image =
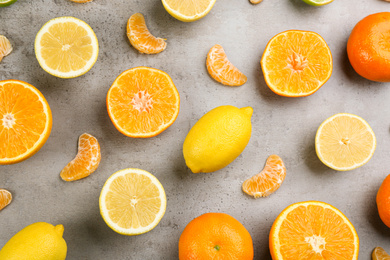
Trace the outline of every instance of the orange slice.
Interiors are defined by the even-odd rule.
[[[0,35],[0,63],[3,58],[11,53],[13,49],[11,44],[9,40],[4,36]]]
[[[320,260],[325,259],[339,259],[358,260],[359,239],[355,229],[352,224],[343,213],[334,207],[326,203],[317,201],[308,201],[306,202],[301,202],[291,205],[281,212],[273,224],[270,234],[269,241],[271,255],[273,260],[312,259]]]
[[[115,127],[122,133],[127,136],[137,138],[146,138],[155,136],[167,129],[176,119],[179,113],[180,101],[179,94],[172,80],[168,74],[160,70],[146,67],[137,67],[126,71],[117,77],[107,94],[107,105],[108,113]]]
[[[52,126],[52,116],[50,108],[46,100],[40,91],[33,86],[25,82],[16,80],[0,81],[0,165],[16,163],[25,160],[33,155],[44,145],[50,134]]]
[[[269,195],[278,189],[284,180],[286,175],[286,169],[284,164],[282,160],[278,155],[272,155],[268,157],[266,164],[264,168],[260,173],[245,181],[242,186],[243,191],[247,194],[254,197],[254,198],[265,197]]]
[[[12,194],[8,191],[4,189],[0,189],[0,210],[4,209],[7,206],[11,203],[12,199]]]
[[[84,133],[79,138],[78,149],[78,153],[74,159],[62,170],[60,174],[61,178],[65,181],[73,181],[81,179],[87,177],[91,174],[98,168],[101,158],[100,146],[97,139],[90,134]]]
[[[227,57],[222,46],[217,44],[212,47],[208,53],[206,63],[207,69],[211,77],[217,81],[225,85],[234,86],[238,86],[242,85],[247,81],[247,77],[230,62]]]
[[[278,95],[290,97],[299,97],[311,95],[319,89],[331,76],[333,66],[332,57],[330,50],[324,39],[318,33],[307,31],[290,30],[281,33],[273,37],[267,45],[261,60],[261,64],[266,83],[270,89]]]
[[[390,256],[386,253],[384,249],[380,247],[376,247],[373,252],[372,255],[372,260],[390,260]]]
[[[149,54],[156,54],[161,52],[165,49],[167,44],[163,38],[157,38],[150,33],[146,25],[144,17],[141,13],[136,13],[129,18],[127,25],[127,35],[130,42],[132,46],[142,53]]]

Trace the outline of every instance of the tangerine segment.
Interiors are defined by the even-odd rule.
[[[207,69],[211,77],[217,81],[225,85],[234,86],[238,86],[242,85],[247,81],[247,77],[231,63],[228,59],[222,46],[217,44],[212,47],[208,53],[206,63]]]
[[[141,13],[136,13],[131,16],[128,21],[127,26],[127,35],[130,42],[132,46],[142,53],[149,54],[154,54],[162,52],[166,48],[166,44],[165,40],[161,38],[157,38],[150,33],[146,25],[144,17]]]
[[[50,134],[52,126],[52,116],[50,108],[46,100],[40,91],[33,86],[25,82],[16,80],[0,81],[0,165],[5,164],[13,164],[24,160],[30,157],[34,154],[44,145]]]
[[[11,44],[9,40],[4,36],[2,35],[0,35],[0,63],[3,58],[11,53],[13,49]]]
[[[101,157],[100,146],[97,139],[93,136],[89,134],[85,133],[79,137],[78,149],[78,153],[74,159],[62,170],[60,174],[61,178],[65,181],[73,181],[81,179],[87,177],[95,171],[98,167],[101,161]]]
[[[117,129],[126,136],[138,138],[145,138],[155,136],[167,129],[176,119],[178,115],[180,106],[180,99],[179,94],[172,80],[168,74],[160,70],[146,67],[136,67],[122,73],[114,82],[107,94],[107,107],[110,118]]]
[[[272,91],[281,96],[294,97],[308,96],[317,91],[331,76],[333,65],[331,52],[324,39],[318,33],[307,31],[290,30],[281,33],[273,37],[267,45],[261,60],[261,64],[266,83]]]
[[[386,253],[384,249],[380,247],[376,247],[373,252],[372,255],[372,260],[390,260],[390,256]]]
[[[254,198],[265,197],[271,194],[278,189],[284,180],[286,175],[286,169],[284,164],[282,160],[278,155],[272,155],[268,157],[266,164],[264,168],[260,173],[245,181],[242,186],[243,191],[247,194],[254,197]]]
[[[10,204],[12,200],[12,194],[8,191],[4,189],[0,189],[0,210],[1,210]]]
[[[351,223],[344,214],[334,207],[324,202],[312,201],[307,201],[293,204],[286,208],[277,218],[273,224],[270,234],[270,251],[273,260],[302,259],[345,259],[358,260],[359,239],[355,229]]]

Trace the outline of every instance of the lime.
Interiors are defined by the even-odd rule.
[[[3,7],[8,6],[16,2],[18,0],[0,0],[0,7]]]
[[[332,0],[301,0],[308,4],[314,6],[322,6],[330,3],[334,1]]]

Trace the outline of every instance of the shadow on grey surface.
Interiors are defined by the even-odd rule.
[[[320,161],[316,153],[315,146],[315,134],[312,138],[313,142],[309,142],[304,151],[306,165],[310,168],[311,172],[318,174],[322,174],[329,170],[329,168]]]
[[[274,93],[267,85],[265,81],[264,75],[262,70],[260,62],[259,61],[253,72],[255,80],[256,86],[261,96],[265,98],[268,101],[280,101],[286,99],[286,98],[280,96]]]

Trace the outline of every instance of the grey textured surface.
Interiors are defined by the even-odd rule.
[[[309,6],[298,0],[265,0],[255,7],[246,0],[218,0],[210,14],[203,19],[193,23],[183,23],[172,18],[164,9],[160,0],[99,0],[86,4],[76,4],[66,0],[19,0],[15,5],[0,9],[0,34],[7,35],[14,47],[14,52],[0,63],[0,80],[17,79],[29,82],[42,91],[51,106],[53,114],[53,127],[51,135],[44,147],[33,157],[19,164],[0,167],[0,187],[8,189],[15,195],[12,204],[0,212],[0,248],[4,245],[12,235],[31,223],[42,221],[65,226],[64,237],[68,245],[68,259],[178,259],[178,238],[188,222],[205,212],[226,212],[242,222],[252,235],[255,251],[255,259],[269,259],[268,234],[275,218],[285,207],[295,202],[310,200],[325,201],[337,207],[352,221],[360,237],[360,259],[369,259],[374,246],[381,246],[390,251],[390,230],[380,220],[376,210],[375,197],[378,188],[390,169],[389,151],[390,143],[389,123],[390,105],[390,85],[370,82],[357,75],[349,64],[346,52],[346,43],[353,26],[361,19],[371,13],[390,10],[390,4],[379,0],[335,0],[332,4],[318,8]],[[111,122],[106,111],[105,98],[110,85],[123,70],[142,65],[161,69],[170,74],[181,95],[181,110],[176,122],[167,130],[155,138],[145,139],[131,139],[118,132]],[[269,39],[276,34],[287,29],[311,30],[321,34],[330,46],[334,60],[333,76],[318,92],[309,97],[295,99],[279,97],[269,90],[264,81],[259,62],[263,51]],[[150,232],[141,236],[127,237],[115,233],[105,224],[99,213],[98,198],[105,180],[114,172],[127,167],[142,168],[154,174],[161,182],[166,190],[168,202],[166,214],[158,226]],[[228,167],[212,174],[193,174],[187,169],[182,154],[182,144],[189,128],[205,113],[218,105],[253,106],[253,134],[245,151]],[[40,27],[52,17],[72,15],[89,23],[97,35],[100,45],[99,58],[93,69],[82,77],[66,80],[53,77],[41,69],[34,55],[33,42]],[[330,170],[318,160],[314,148],[315,132],[322,121],[338,112],[354,113],[366,119],[375,131],[378,141],[376,152],[369,163],[358,169],[343,173]],[[77,137],[86,131],[99,139],[102,150],[102,162],[97,171],[85,180],[65,184],[59,177],[60,170],[77,154]],[[241,185],[244,180],[260,171],[269,155],[275,153],[283,158],[287,168],[287,176],[280,189],[269,197],[255,200],[241,193]],[[216,43],[223,45],[230,60],[248,76],[248,82],[240,87],[225,87],[212,80],[207,74],[205,60],[208,50]],[[136,11],[144,14],[149,28],[154,35],[168,39],[167,49],[160,54],[148,56],[140,54],[130,46],[125,34],[126,20]]]

